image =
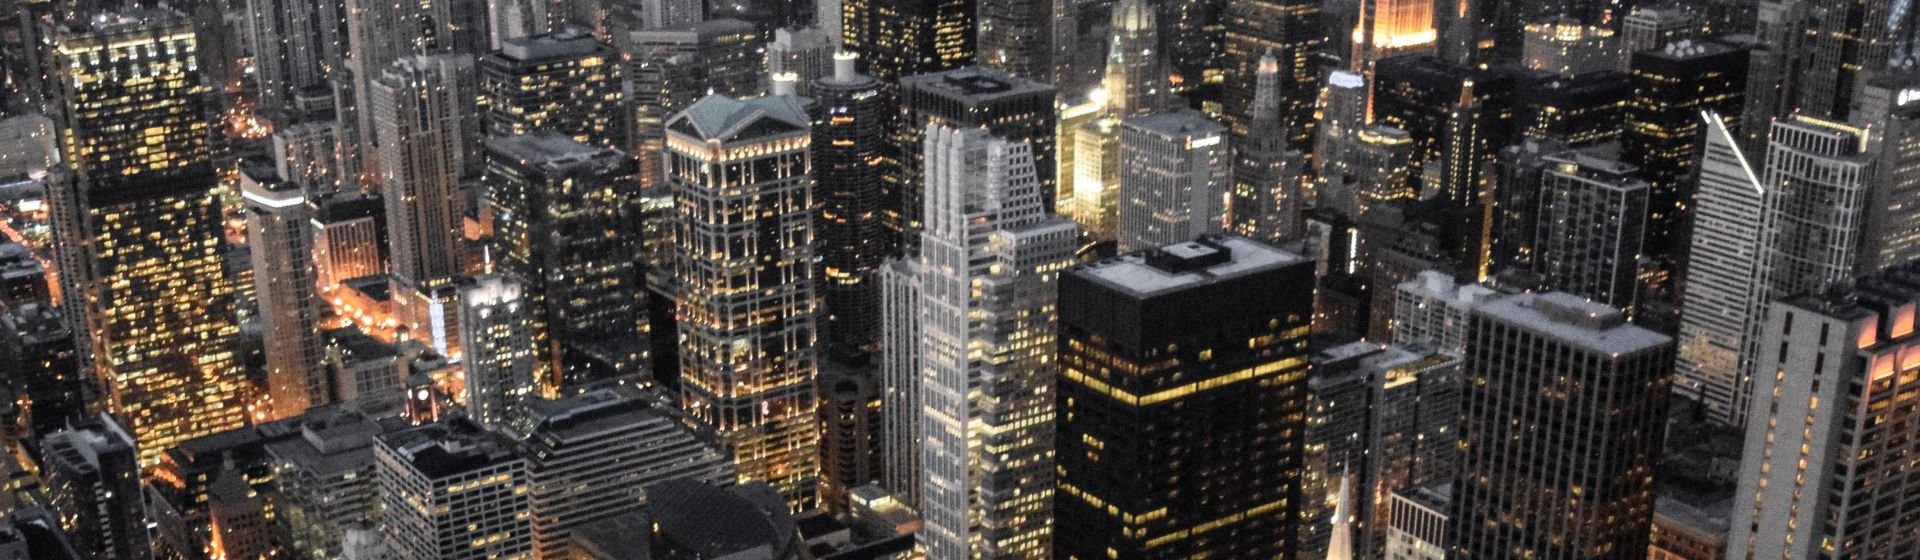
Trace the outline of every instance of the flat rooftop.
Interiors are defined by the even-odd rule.
[[[1142,298],[1306,261],[1305,257],[1244,238],[1229,236],[1213,236],[1199,240],[1179,243],[1144,252],[1104,259],[1076,267],[1072,271],[1100,283]]]
[[[1653,331],[1626,323],[1624,315],[1618,310],[1603,304],[1563,292],[1520,294],[1482,305],[1474,311],[1552,337],[1593,352],[1604,354],[1630,354],[1654,349],[1671,343],[1671,338]]]

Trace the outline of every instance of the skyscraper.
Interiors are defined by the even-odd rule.
[[[85,552],[88,558],[107,560],[135,560],[152,558],[141,485],[141,472],[135,442],[111,417],[103,416],[70,426],[66,429],[42,437],[40,455],[48,502],[76,548]]]
[[[1677,4],[1635,5],[1622,21],[1619,39],[1622,61],[1621,70],[1630,70],[1633,56],[1640,52],[1660,49],[1671,43],[1691,39],[1702,31],[1703,25],[1690,10]]]
[[[1231,179],[1231,152],[1226,138],[1227,129],[1196,112],[1174,112],[1128,118],[1120,123],[1117,240],[1121,251],[1130,252],[1162,246],[1224,231],[1226,208]]]
[[[1058,448],[1059,490],[1055,495],[1055,558],[1089,560],[1104,558],[1292,558],[1299,554],[1302,506],[1310,500],[1303,488],[1306,340],[1313,302],[1309,291],[1273,291],[1263,287],[1311,283],[1312,260],[1242,238],[1215,235],[1073,268],[1060,280],[1060,362]]]
[[[854,71],[856,59],[850,52],[835,56],[833,73],[813,81],[811,92],[819,105],[812,135],[814,174],[820,210],[816,220],[825,316],[823,327],[828,345],[846,349],[871,350],[877,347],[881,335],[879,269],[884,259],[895,251],[894,237],[887,231],[882,198],[886,180],[894,174],[899,158],[887,145],[887,131],[899,111],[880,81]]]
[[[1476,307],[1469,320],[1460,437],[1462,457],[1454,484],[1447,544],[1453,557],[1484,559],[1612,559],[1645,558],[1654,504],[1652,473],[1661,446],[1672,355],[1671,338],[1625,323],[1621,312],[1564,292],[1518,294]]]
[[[375,437],[376,477],[383,506],[380,533],[384,538],[386,553],[398,560],[530,560],[535,558],[530,517],[526,461],[513,453],[507,440],[466,420],[456,419],[441,423],[431,423]]]
[[[487,135],[497,137],[529,134],[542,129],[557,131],[581,142],[609,148],[626,146],[628,119],[623,115],[622,68],[613,49],[581,31],[571,30],[508,39],[498,49],[478,59],[480,94],[485,98]]]
[[[1566,152],[1545,157],[1542,163],[1548,167],[1540,176],[1536,228],[1533,245],[1533,268],[1550,288],[1583,297],[1631,314],[1637,302],[1640,264],[1645,233],[1649,191],[1647,183],[1638,179],[1632,166],[1578,152]],[[1525,190],[1530,185],[1514,185]]]
[[[241,178],[242,196],[246,204],[247,232],[252,261],[256,297],[267,364],[268,393],[272,401],[272,418],[286,418],[332,401],[332,390],[324,367],[323,342],[319,330],[322,317],[313,261],[312,209],[299,185],[277,180],[264,165],[242,165]]]
[[[549,129],[531,134],[490,139],[488,169],[483,178],[494,224],[490,255],[496,268],[525,283],[526,318],[531,322],[536,361],[547,364],[541,387],[570,392],[596,381],[641,373],[610,367],[618,363],[639,362],[646,356],[646,312],[638,214],[637,161],[614,149],[587,144]]]
[[[316,197],[313,201],[315,208],[313,220],[313,257],[317,282],[324,297],[349,280],[383,274],[387,270],[384,202],[378,194],[347,191]]]
[[[1529,68],[1570,76],[1578,76],[1616,68],[1619,57],[1613,28],[1604,26],[1583,24],[1579,19],[1563,18],[1526,25],[1522,51],[1522,63]]]
[[[1738,489],[1735,493],[1727,558],[1865,558],[1903,555],[1920,545],[1905,523],[1920,514],[1905,480],[1906,462],[1893,459],[1914,453],[1914,439],[1899,436],[1915,419],[1915,410],[1895,403],[1912,400],[1919,389],[1915,362],[1900,357],[1915,348],[1914,311],[1920,287],[1913,282],[1913,263],[1861,278],[1854,286],[1823,293],[1799,294],[1771,303],[1761,333],[1754,380]]]
[[[1109,112],[1119,118],[1142,116],[1164,111],[1168,108],[1169,86],[1167,82],[1169,73],[1159,39],[1156,7],[1145,0],[1120,0],[1113,10],[1112,31],[1102,85],[1107,93],[1107,107]]]
[[[347,42],[345,27],[347,2],[340,0],[251,0],[245,3],[248,44],[252,48],[253,76],[259,95],[260,108],[271,114],[277,114],[294,109],[294,98],[299,92],[330,89],[329,80],[334,77],[333,67],[345,61]]]
[[[341,148],[340,128],[336,122],[328,120],[304,122],[277,127],[271,137],[274,167],[279,178],[300,185],[319,193],[328,193],[346,188],[350,190],[358,187],[357,177],[349,181],[340,166]]]
[[[1296,236],[1305,229],[1301,213],[1305,206],[1304,182],[1306,163],[1302,153],[1289,149],[1280,112],[1278,61],[1269,54],[1262,57],[1256,79],[1255,110],[1245,140],[1233,145],[1235,161],[1232,166],[1233,182],[1227,203],[1228,227],[1235,234],[1265,242],[1276,242]]]
[[[25,404],[24,423],[29,433],[38,436],[49,434],[86,415],[87,399],[76,344],[70,322],[60,309],[44,302],[16,303],[0,313],[0,369],[16,372],[9,384],[9,401]]]
[[[536,376],[535,335],[524,284],[506,276],[489,274],[477,277],[458,286],[460,345],[463,355],[468,417],[488,428],[505,427],[525,402],[539,395],[548,394]]]
[[[467,163],[479,164],[477,154],[462,153],[469,136],[479,137],[472,58],[464,55],[411,56],[397,60],[370,87],[368,112],[372,115],[379,141],[379,174],[385,202],[392,274],[404,283],[418,285],[462,273],[464,252],[461,219],[465,212],[464,196],[458,182]]]
[[[1229,84],[1253,83],[1263,57],[1270,52],[1278,63],[1280,114],[1292,146],[1303,149],[1312,137],[1314,108],[1320,78],[1311,62],[1314,53],[1326,39],[1320,25],[1320,2],[1313,0],[1228,0],[1224,14],[1225,82]],[[1237,138],[1247,135],[1254,110],[1253,90],[1245,87],[1227,87],[1223,101],[1223,117]]]
[[[1766,305],[1765,264],[1768,252],[1766,221],[1773,217],[1772,198],[1740,146],[1740,139],[1728,129],[1722,116],[1704,110],[1699,116],[1706,131],[1691,216],[1693,225],[1684,278],[1686,293],[1678,333],[1675,392],[1702,403],[1712,421],[1740,426],[1745,411],[1750,363],[1757,351],[1749,348]]]
[[[228,253],[223,245],[220,202],[213,191],[218,181],[209,157],[209,112],[204,105],[207,89],[199,72],[195,34],[183,15],[162,10],[133,10],[70,20],[55,28],[51,40],[64,162],[72,172],[54,174],[48,188],[64,294],[94,378],[100,383],[107,410],[117,416],[136,442],[143,465],[151,465],[163,449],[192,438],[242,426],[245,419],[239,396],[244,378],[232,340],[238,335],[231,282],[225,275]]]
[[[274,517],[284,530],[280,545],[291,551],[317,558],[341,558],[343,537],[349,530],[368,527],[379,515],[382,498],[375,477],[374,437],[406,428],[408,424],[400,417],[377,417],[341,407],[311,411],[308,417],[286,422],[299,425],[291,436],[264,443],[265,460],[272,470]]]
[[[771,96],[742,101],[714,94],[699,101],[667,122],[667,181],[675,199],[675,270],[678,275],[681,399],[690,416],[715,430],[731,449],[742,481],[763,481],[775,487],[796,510],[811,506],[818,475],[817,320],[813,248],[813,208],[809,118],[793,96]]]
[[[1733,126],[1743,104],[1748,75],[1749,50],[1718,42],[1696,42],[1685,40],[1630,55],[1634,94],[1628,99],[1621,153],[1623,162],[1639,167],[1651,188],[1648,236],[1649,253],[1656,258],[1677,259],[1685,257],[1679,244],[1686,211],[1697,195],[1689,185],[1699,161],[1706,124],[1698,117],[1705,110],[1729,120],[1724,125]]]
[[[641,163],[642,186],[653,187],[665,174],[660,168],[665,137],[662,131],[668,118],[710,92],[740,98],[760,94],[763,60],[756,52],[760,36],[751,23],[735,19],[718,19],[706,21],[695,21],[669,27],[634,30],[617,37],[615,43],[623,59],[632,115],[633,143],[624,149],[635,155]]]
[[[895,83],[905,77],[957,69],[973,64],[975,60],[976,1],[966,0],[842,0],[842,42],[844,50],[857,54],[861,72],[886,82]]]
[[[1001,70],[1016,76],[1057,85],[1063,83],[1071,65],[1077,29],[1074,16],[1078,14],[1079,3],[1072,0],[973,0],[976,18],[976,59],[979,64]]]
[[[953,127],[983,127],[996,137],[1029,142],[1037,169],[1050,170],[1057,166],[1055,136],[1058,111],[1055,100],[1057,89],[1045,83],[1013,76],[1001,71],[983,67],[970,67],[942,72],[899,78],[904,119],[898,126],[893,146],[901,155],[901,181],[889,183],[890,191],[885,194],[886,209],[899,215],[887,217],[889,225],[901,234],[903,244],[910,249],[918,244],[925,185],[923,147],[926,126],[937,124]],[[1053,208],[1056,194],[1055,175],[1049,172],[1038,176],[1044,208]]]
[[[833,76],[835,71],[835,57],[841,37],[837,32],[832,33],[816,27],[800,28],[782,28],[772,31],[773,39],[766,44],[766,72],[770,75],[791,73],[797,76],[797,95],[810,96],[814,80]]]
[[[895,331],[884,346],[887,358],[919,374],[905,376],[921,407],[917,443],[921,444],[919,473],[925,526],[918,537],[929,559],[1005,558],[1040,559],[1050,555],[1054,402],[1053,395],[1054,279],[1072,259],[1076,227],[1070,221],[1046,213],[1032,146],[1024,141],[997,138],[980,129],[931,125],[925,142],[927,227],[920,233],[920,251],[905,263],[912,276],[906,302],[889,310],[910,315],[911,331]]]
[[[681,423],[676,412],[653,405],[645,398],[604,389],[555,400],[531,401],[512,429],[518,440],[517,452],[527,461],[527,486],[534,547],[539,558],[568,558],[569,536],[594,522],[641,510],[648,499],[644,488],[668,480],[691,480],[706,484],[731,485],[736,477],[725,452]]]
[[[1867,150],[1871,137],[1867,130],[1837,122],[1796,115],[1774,122],[1762,177],[1774,215],[1766,221],[1769,250],[1764,267],[1767,279],[1763,301],[1845,282],[1861,272],[1861,225],[1869,211],[1871,158]]]

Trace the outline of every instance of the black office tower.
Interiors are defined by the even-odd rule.
[[[1212,236],[1080,266],[1061,276],[1059,303],[1060,363],[1055,549],[1053,557],[1062,560],[1189,558],[1298,558],[1303,509],[1305,382],[1314,267],[1312,260],[1240,237]]]

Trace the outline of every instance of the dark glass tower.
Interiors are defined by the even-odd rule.
[[[1321,2],[1317,0],[1229,0],[1224,10],[1224,80],[1229,86],[1224,89],[1223,101],[1224,119],[1237,137],[1246,137],[1254,111],[1254,85],[1262,56],[1270,51],[1279,63],[1281,82],[1281,113],[1291,145],[1302,150],[1310,145],[1316,102],[1321,76],[1313,61],[1317,50],[1328,40],[1321,26]]]
[[[1715,42],[1676,42],[1660,49],[1636,53],[1631,56],[1632,94],[1628,101],[1625,128],[1622,138],[1622,161],[1639,167],[1651,187],[1647,248],[1650,257],[1674,259],[1684,246],[1678,237],[1683,228],[1683,220],[1693,198],[1691,185],[1702,150],[1705,123],[1699,118],[1703,111],[1723,115],[1727,126],[1736,127],[1744,103],[1750,57],[1749,50]]]
[[[1296,558],[1300,551],[1298,533],[1307,496],[1303,493],[1306,349],[1312,303],[1311,290],[1282,288],[1311,286],[1315,267],[1311,260],[1236,236],[1206,238],[1083,265],[1061,276],[1059,307],[1060,374],[1054,559],[1071,560],[1118,558]]]
[[[975,58],[975,0],[842,0],[842,42],[845,49],[859,56],[861,72],[887,82],[894,82],[904,77],[959,68],[972,64]]]
[[[880,81],[853,71],[856,60],[850,52],[836,55],[833,75],[816,79],[811,89],[817,105],[812,143],[816,190],[820,210],[816,218],[816,250],[821,260],[826,322],[824,329],[827,343],[835,349],[862,352],[874,350],[880,336],[878,268],[896,248],[883,220],[883,185],[898,164],[898,156],[887,141],[886,130],[898,112]]]
[[[627,120],[623,118],[622,79],[618,55],[612,48],[577,30],[509,39],[499,49],[478,59],[481,93],[486,99],[486,133],[498,137],[530,133],[542,129],[556,130],[582,142],[610,148],[627,145]]]
[[[1056,88],[1044,83],[1017,77],[986,67],[970,67],[949,71],[908,77],[900,80],[902,112],[906,119],[896,131],[893,146],[901,153],[901,181],[889,183],[885,199],[888,224],[909,248],[917,246],[922,221],[924,180],[920,176],[924,159],[922,144],[928,124],[940,124],[955,128],[985,127],[992,136],[1031,143],[1035,165],[1040,170],[1056,169],[1057,107],[1055,103]],[[1045,208],[1055,208],[1056,176],[1043,172],[1039,177]]]

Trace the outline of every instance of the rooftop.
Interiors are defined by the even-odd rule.
[[[1001,98],[1039,94],[1051,95],[1056,91],[1053,86],[1040,82],[1016,77],[996,69],[976,66],[900,78],[901,88],[929,92],[971,103],[979,103]]]
[[[599,45],[593,37],[575,29],[568,29],[558,32],[512,38],[505,41],[498,53],[504,57],[519,60],[549,59],[567,57],[576,57],[593,53]]]
[[[1074,268],[1073,272],[1134,295],[1144,297],[1205,284],[1276,267],[1306,261],[1304,257],[1244,238],[1229,236],[1210,236],[1195,241],[1179,243],[1148,251],[1100,260]]]
[[[741,137],[751,138],[773,133],[788,133],[806,131],[810,125],[810,119],[795,96],[764,96],[743,101],[724,95],[715,94],[704,97],[673,118],[667,125],[669,131],[704,140],[731,140]],[[772,126],[756,126],[764,123]]]
[[[491,153],[518,160],[522,166],[534,167],[550,171],[562,171],[590,163],[624,158],[625,154],[613,149],[582,143],[564,134],[550,130],[540,130],[531,134],[491,138],[486,141]]]
[[[499,436],[463,418],[416,426],[409,429],[377,436],[376,440],[429,479],[439,480],[518,459],[510,451]]]
[[[1474,312],[1535,331],[1596,353],[1615,355],[1630,354],[1656,349],[1671,343],[1670,337],[1625,322],[1625,316],[1617,309],[1570,294],[1561,292],[1519,294],[1479,306]]]
[[[1189,147],[1197,148],[1218,143],[1227,131],[1226,127],[1206,117],[1204,113],[1196,111],[1172,111],[1127,118],[1122,122],[1121,126],[1155,133],[1166,137],[1191,139]]]

